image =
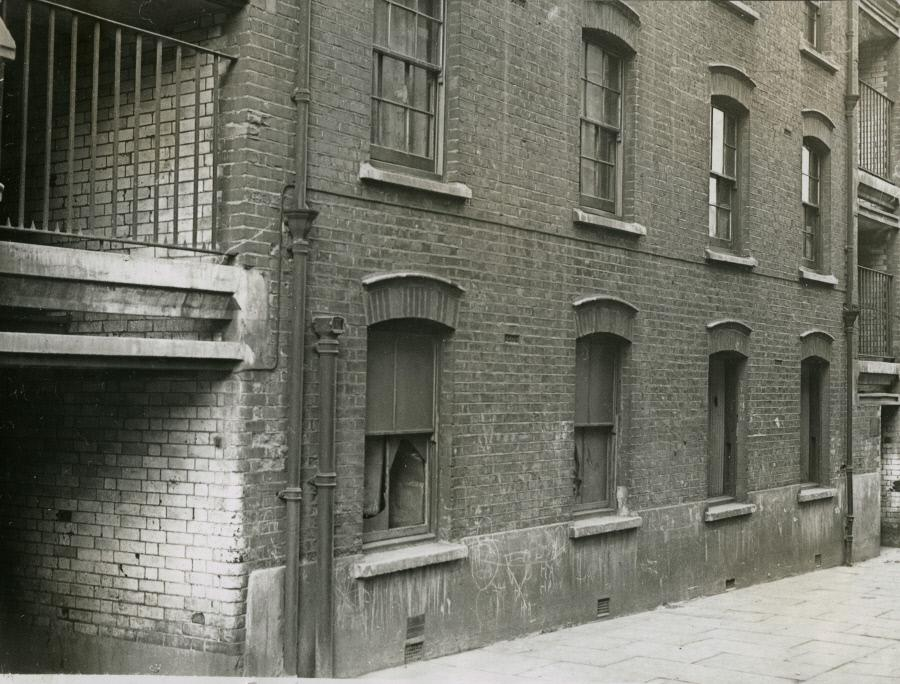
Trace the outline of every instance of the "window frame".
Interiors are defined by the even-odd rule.
[[[411,541],[435,538],[439,508],[440,434],[439,418],[440,414],[441,361],[446,335],[436,324],[424,319],[390,319],[368,327],[367,344],[367,360],[372,350],[368,336],[374,331],[378,334],[388,334],[393,338],[395,364],[397,356],[397,344],[400,336],[411,335],[430,338],[432,348],[432,429],[430,433],[421,429],[399,430],[371,430],[368,424],[370,393],[369,386],[370,372],[366,372],[366,413],[364,465],[370,439],[399,439],[405,437],[425,436],[426,447],[425,464],[424,522],[420,524],[366,531],[365,515],[363,516],[362,539],[364,548],[372,548],[400,541]],[[397,384],[395,379],[390,390],[396,403]],[[363,482],[363,501],[367,500],[365,476]],[[389,490],[390,484],[385,473],[385,485]],[[387,505],[381,512],[390,513]],[[385,463],[385,471],[389,471],[389,466]]]
[[[582,35],[581,65],[579,78],[580,102],[579,127],[578,131],[579,151],[578,175],[579,181],[579,203],[583,206],[598,210],[615,216],[623,216],[624,152],[624,141],[626,134],[626,92],[630,55],[623,50],[610,45],[609,41]],[[617,92],[618,96],[617,126],[611,125],[607,122],[587,117],[587,93],[588,83],[605,91]],[[588,79],[588,53],[592,46],[603,54],[604,66],[607,56],[614,57],[619,63],[617,91],[605,83],[596,83]],[[583,167],[586,162],[592,164],[595,181],[600,167],[604,165],[613,166],[613,197],[609,199],[585,193]],[[616,139],[614,148],[615,158],[612,164],[600,158],[602,154],[598,153],[602,132],[614,133]],[[596,158],[585,155],[584,145],[585,137],[584,130],[586,125],[594,127],[594,134]]]
[[[738,238],[741,226],[741,166],[743,162],[742,147],[742,116],[734,107],[730,107],[719,98],[713,97],[708,111],[710,117],[709,132],[709,174],[707,228],[707,234],[710,244],[733,249],[739,244]],[[722,161],[720,169],[716,170],[715,128],[716,112],[722,113],[722,147],[719,151]],[[728,210],[728,237],[720,237],[718,233],[718,220],[720,210]],[[722,205],[719,196],[720,184],[730,188],[730,205]],[[725,167],[726,153],[729,148],[734,152],[733,175],[729,175]],[[729,145],[726,134],[730,120],[734,133],[734,145]],[[713,197],[715,187],[715,200]]]
[[[616,334],[601,332],[593,332],[576,338],[576,352],[575,414],[573,426],[575,472],[573,476],[573,515],[580,516],[616,510],[616,479],[618,472],[618,448],[622,398],[622,378],[623,356],[627,341]],[[581,345],[588,345],[588,351],[593,350],[595,343],[608,347],[611,359],[609,386],[612,392],[610,403],[611,421],[585,422],[579,423],[578,417],[580,412],[579,402],[580,388],[583,381],[578,373],[578,356]],[[580,495],[578,488],[583,479],[579,476],[584,467],[584,459],[578,457],[578,444],[584,440],[583,435],[588,431],[598,431],[607,430],[605,499],[583,500],[579,501]],[[589,372],[597,361],[589,355],[588,364]],[[591,392],[589,387],[582,392],[587,395]]]
[[[821,3],[815,0],[805,0],[804,7],[804,39],[809,47],[820,52],[822,51],[822,8]]]
[[[802,483],[825,484],[829,479],[825,471],[827,465],[826,452],[830,430],[830,418],[828,409],[829,363],[826,359],[816,356],[809,356],[801,360],[800,392],[801,396],[800,415],[800,427],[801,449],[800,478]],[[811,443],[811,438],[815,438],[815,449]]]
[[[707,390],[707,416],[708,420],[707,445],[707,499],[737,499],[739,494],[738,480],[740,476],[742,439],[741,423],[742,419],[740,408],[742,396],[746,358],[739,354],[729,351],[720,351],[710,354],[708,359]],[[723,406],[713,403],[714,392],[721,386]],[[721,446],[721,488],[713,486],[718,483],[719,457],[719,446]],[[721,425],[717,424],[719,411],[713,409],[721,409]],[[727,446],[731,437],[730,462]],[[720,444],[719,438],[724,441]]]
[[[374,0],[375,4],[382,3],[387,6],[386,24],[388,33],[383,45],[377,33],[376,7],[373,14],[372,71],[370,106],[370,161],[396,167],[435,179],[442,179],[444,159],[444,120],[447,49],[446,32],[447,17],[446,12],[446,0],[437,0],[440,16],[436,17],[420,12],[417,0],[414,8],[406,7],[398,0]],[[383,76],[380,67],[386,57],[403,63],[407,81],[410,68],[422,69],[434,75],[433,112],[428,114],[407,103],[393,102],[386,98],[380,86]],[[390,48],[390,16],[395,7],[414,14],[416,18],[423,16],[429,20],[437,22],[439,34],[436,52],[440,59],[440,63],[432,63]],[[381,144],[378,134],[381,115],[379,102],[385,102],[392,106],[402,107],[407,114],[405,141],[406,151]],[[411,135],[409,131],[409,114],[412,110],[431,116],[432,128],[428,141],[433,153],[431,157],[419,155],[408,151],[411,145]]]
[[[803,215],[801,225],[802,241],[801,248],[801,256],[803,264],[817,270],[822,263],[823,224],[823,190],[825,170],[825,156],[820,149],[805,138],[802,145],[801,156],[801,202],[803,210]],[[810,189],[813,185],[815,180],[815,198],[811,197]],[[811,255],[807,256],[807,244],[811,244]],[[814,161],[817,175],[813,175],[812,168]],[[814,217],[814,225],[810,226],[810,217]]]

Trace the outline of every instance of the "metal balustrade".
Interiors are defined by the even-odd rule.
[[[860,308],[859,323],[859,356],[888,359],[893,359],[892,332],[893,323],[892,306],[892,275],[890,274],[859,266],[858,272],[859,304]]]
[[[0,143],[0,181],[7,187],[0,215],[8,227],[149,244],[209,249],[217,245],[219,172],[218,141],[220,86],[232,56],[45,0],[4,0],[1,13],[17,44],[17,61],[4,64],[0,88]]]
[[[891,126],[893,101],[864,82],[860,81],[859,122],[859,167],[864,170],[878,177],[889,180],[891,176]]]

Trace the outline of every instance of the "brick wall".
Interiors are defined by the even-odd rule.
[[[464,204],[398,188],[361,184],[355,174],[367,156],[372,25],[369,6],[335,0],[315,4],[311,174],[314,203],[321,208],[312,274],[312,309],[344,314],[349,323],[340,370],[338,441],[338,546],[342,554],[360,549],[365,346],[362,277],[371,272],[414,269],[450,278],[466,288],[457,329],[446,353],[444,429],[450,433],[449,482],[442,493],[450,505],[449,537],[507,530],[567,520],[572,510],[572,422],[574,406],[574,319],[571,302],[585,294],[602,293],[624,298],[638,307],[635,336],[624,372],[624,420],[619,439],[619,480],[630,489],[634,508],[668,505],[705,498],[707,322],[723,318],[740,318],[753,328],[747,371],[749,484],[754,491],[799,482],[800,333],[815,327],[833,334],[831,473],[836,474],[843,448],[839,418],[844,402],[840,308],[843,295],[843,193],[842,79],[803,58],[795,48],[802,33],[802,8],[792,3],[760,4],[761,19],[752,25],[716,3],[632,3],[642,17],[633,69],[637,101],[628,143],[634,145],[634,219],[648,228],[640,241],[572,225],[571,210],[578,202],[579,51],[581,27],[578,7],[545,2],[478,5],[448,2],[447,179],[468,183],[474,198]],[[743,68],[756,83],[749,118],[750,177],[745,222],[747,248],[760,263],[753,273],[705,264],[708,158],[709,64],[719,62]],[[809,108],[823,110],[837,125],[830,161],[835,179],[826,262],[842,283],[835,289],[803,285],[798,278],[800,241],[799,164],[802,131],[800,111]],[[830,43],[834,55],[842,55],[842,33],[836,30]],[[834,26],[843,26],[842,7],[834,6]],[[504,333],[520,334],[519,344],[504,343]]]
[[[51,371],[7,371],[1,376],[3,415],[0,444],[4,457],[0,474],[0,545],[3,549],[2,605],[7,618],[16,614],[25,624],[220,653],[240,653],[243,637],[247,555],[241,491],[244,464],[230,404],[237,382],[212,374]]]

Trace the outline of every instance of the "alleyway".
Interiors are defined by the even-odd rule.
[[[368,679],[440,682],[518,682],[535,678],[560,682],[679,682],[751,684],[794,682],[877,684],[900,681],[900,549],[884,549],[879,557],[851,568],[837,567],[670,606],[649,612],[494,644],[489,647],[368,675]]]

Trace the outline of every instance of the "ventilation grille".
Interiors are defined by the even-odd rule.
[[[609,617],[610,613],[610,599],[611,598],[607,597],[597,599],[597,618],[604,618]]]
[[[725,589],[726,591],[731,590],[735,588],[735,578],[729,578],[725,580]]]
[[[404,647],[404,665],[423,660],[424,642],[420,642],[416,643],[407,643]]]
[[[822,554],[815,554],[814,559],[814,563],[816,568],[821,568],[822,566]]]
[[[407,617],[406,638],[404,645],[404,663],[406,664],[422,660],[424,656],[425,614]]]

